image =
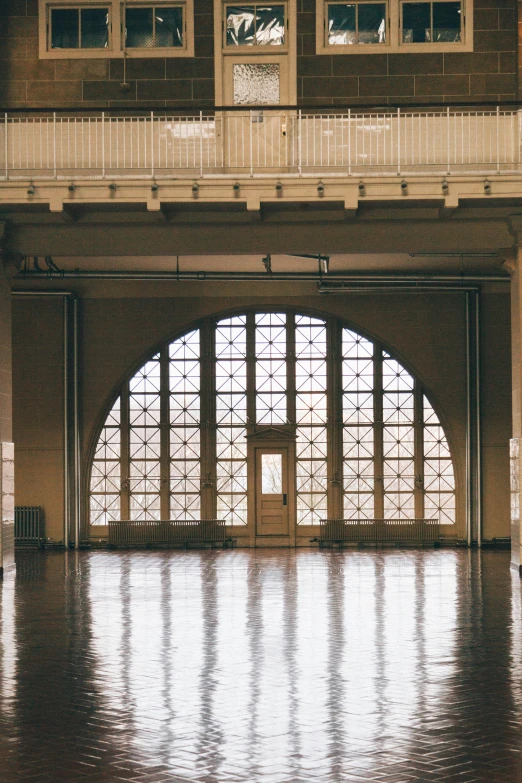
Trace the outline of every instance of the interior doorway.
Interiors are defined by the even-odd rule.
[[[257,447],[255,451],[256,455],[255,463],[256,513],[256,536],[288,535],[289,529],[289,519],[288,515],[289,503],[288,460],[288,447],[273,449],[275,448]]]

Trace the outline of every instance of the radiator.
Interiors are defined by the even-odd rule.
[[[439,541],[440,531],[439,521],[435,519],[420,519],[406,520],[392,519],[388,520],[378,519],[351,520],[340,519],[322,519],[320,523],[320,533],[319,542],[320,546],[329,543],[384,543],[388,542],[399,543],[435,543]]]
[[[109,521],[109,546],[139,546],[155,544],[176,544],[186,547],[190,544],[205,543],[226,545],[227,540],[225,522],[221,520],[203,520],[199,521],[189,520],[163,521]]]
[[[43,512],[41,507],[31,506],[17,506],[15,509],[15,525],[14,530],[15,542],[15,546],[34,546],[39,547],[43,545],[44,537]]]

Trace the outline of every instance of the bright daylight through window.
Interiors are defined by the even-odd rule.
[[[325,320],[291,312],[242,314],[207,323],[170,343],[149,359],[124,385],[102,427],[94,453],[90,490],[91,523],[99,526],[118,519],[145,520],[219,518],[233,525],[246,525],[249,469],[247,439],[254,429],[282,428],[296,438],[295,481],[298,525],[317,525],[320,519],[330,517],[333,506],[342,508],[345,519],[385,518],[390,519],[437,518],[442,523],[455,523],[455,483],[452,459],[442,426],[420,383],[382,347],[332,319]],[[262,481],[279,487],[275,462],[267,458]]]

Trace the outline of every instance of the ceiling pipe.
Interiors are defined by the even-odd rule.
[[[16,275],[14,279],[18,281],[27,280],[85,280],[156,281],[224,281],[228,282],[251,281],[291,281],[318,282],[333,288],[334,284],[373,285],[435,285],[452,283],[461,286],[472,284],[510,282],[509,274],[460,275],[450,274],[446,275],[412,274],[399,275],[395,274],[360,275],[356,274],[330,273],[326,276],[313,272],[273,272],[270,276],[263,272],[170,271],[68,270],[63,270],[58,273],[40,272],[30,270]]]

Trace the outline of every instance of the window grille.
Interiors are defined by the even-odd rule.
[[[324,518],[409,520],[424,517],[452,525],[456,518],[455,480],[452,458],[442,424],[419,381],[381,345],[349,329],[335,319],[322,319],[290,311],[241,314],[205,323],[170,343],[149,359],[122,388],[101,429],[93,456],[90,480],[90,524],[105,525],[114,520],[175,520],[224,519],[228,525],[247,525],[248,470],[247,435],[261,428],[283,428],[296,438],[295,484],[298,526],[316,525]]]

